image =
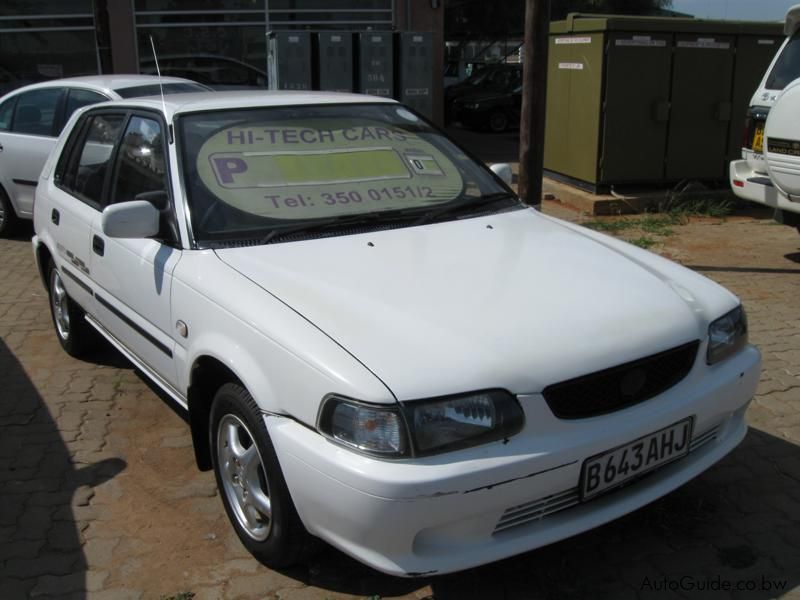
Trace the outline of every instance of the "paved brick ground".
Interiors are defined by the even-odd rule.
[[[679,228],[656,249],[723,283],[744,298],[750,317],[753,340],[764,352],[764,376],[748,417],[753,428],[745,441],[731,456],[677,492],[629,516],[584,535],[512,559],[456,575],[416,581],[384,577],[329,548],[305,566],[281,572],[270,571],[252,560],[241,548],[225,518],[211,475],[195,471],[186,424],[120,356],[105,347],[87,362],[70,359],[58,346],[27,239],[0,240],[0,587],[0,598],[162,598],[193,591],[195,598],[279,598],[288,600],[362,597],[447,598],[648,598],[693,597],[701,592],[668,588],[742,584],[745,589],[733,592],[702,592],[702,598],[800,598],[800,237],[793,230],[750,219],[698,220]],[[582,217],[550,202],[544,210],[578,221]]]

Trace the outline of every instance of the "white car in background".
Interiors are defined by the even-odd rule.
[[[60,132],[72,113],[80,107],[110,100],[160,94],[158,77],[148,75],[97,75],[53,80],[21,87],[0,98],[0,236],[10,234],[19,219],[31,219],[35,189],[40,172]],[[187,79],[165,77],[161,80],[165,94],[208,90],[208,88]]]
[[[187,411],[199,468],[213,468],[225,509],[243,545],[266,565],[281,567],[304,557],[315,535],[376,569],[403,577],[451,572],[508,557],[591,529],[658,499],[704,471],[736,447],[746,434],[745,412],[759,381],[760,353],[748,343],[745,313],[737,297],[699,274],[622,241],[546,216],[524,205],[497,174],[476,161],[413,112],[392,100],[350,94],[279,92],[218,92],[110,102],[83,109],[67,127],[41,174],[35,202],[33,248],[49,298],[57,338],[67,353],[79,355],[99,332]]]
[[[775,208],[775,219],[800,230],[800,118],[800,5],[795,5],[787,12],[784,31],[787,37],[766,72],[751,100],[746,120],[741,160],[731,162],[729,169],[732,189],[738,197]]]

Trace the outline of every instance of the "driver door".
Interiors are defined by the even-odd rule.
[[[99,218],[92,227],[92,272],[99,288],[95,297],[97,317],[102,326],[167,384],[174,388],[177,374],[173,355],[175,344],[170,302],[173,273],[182,253],[176,228],[168,175],[167,148],[163,133],[164,125],[159,116],[151,113],[134,113],[129,118],[116,156],[108,199],[109,204],[147,198],[156,204],[162,215],[161,232],[153,239],[131,239],[111,238],[103,233]]]

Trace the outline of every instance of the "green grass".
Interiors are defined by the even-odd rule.
[[[635,221],[624,219],[609,221],[593,220],[580,223],[583,226],[593,230],[611,233],[619,232],[636,226]]]
[[[655,239],[645,236],[643,236],[638,238],[627,240],[630,243],[634,245],[644,249],[648,249],[657,243]]]
[[[649,214],[638,222],[639,229],[646,233],[662,236],[672,236],[674,232],[671,226],[683,224],[684,220],[680,215],[674,214],[657,215]]]
[[[697,216],[724,217],[728,215],[732,212],[735,202],[734,200],[727,198],[689,198],[671,197],[664,201],[659,207],[660,211],[671,215],[675,215],[684,218],[691,216]]]

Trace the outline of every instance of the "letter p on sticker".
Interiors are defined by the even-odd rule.
[[[212,164],[217,179],[221,186],[234,184],[234,175],[240,174],[247,171],[247,163],[241,158],[226,156],[221,157],[211,157]]]

